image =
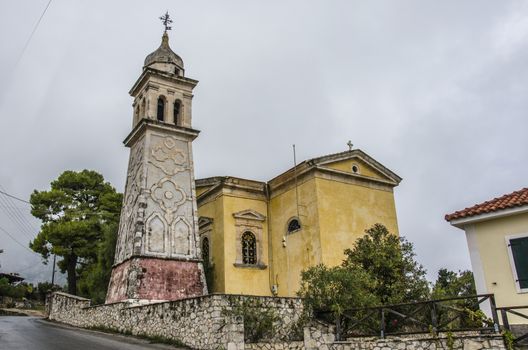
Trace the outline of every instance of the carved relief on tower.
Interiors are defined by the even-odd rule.
[[[147,188],[145,192],[147,205],[146,214],[149,218],[156,214],[166,225],[165,237],[166,246],[163,254],[167,257],[181,257],[190,258],[196,255],[194,228],[193,196],[191,163],[189,155],[190,151],[189,141],[180,139],[173,136],[150,132],[147,144],[151,145],[147,152]],[[159,251],[152,250],[145,240],[147,246],[143,253],[155,255],[160,255]],[[148,223],[145,228],[149,230]],[[152,233],[146,232],[147,236]],[[158,221],[157,225],[161,225]]]
[[[188,197],[185,191],[174,181],[169,178],[162,178],[150,188],[150,194],[152,199],[159,207],[162,211],[167,222],[171,222],[174,220],[174,216],[179,207],[187,201]]]
[[[162,138],[158,138],[151,150],[151,157],[149,161],[150,163],[162,171],[165,175],[170,176],[176,175],[177,173],[189,170],[187,152],[179,148],[178,147],[178,142],[173,136],[167,136]]]
[[[118,242],[116,248],[116,254],[115,263],[120,262],[132,255],[134,247],[134,240],[136,232],[141,231],[142,218],[142,207],[140,197],[143,189],[144,179],[144,138],[140,138],[132,147],[130,155],[129,162],[123,207],[121,214],[118,235]]]
[[[155,213],[148,218],[146,222],[146,237],[147,245],[146,243],[147,252],[156,253],[166,253],[167,228],[168,229],[167,225],[165,221],[159,214]]]
[[[182,216],[176,220],[172,230],[173,234],[172,241],[172,251],[173,255],[179,255],[188,256],[190,253],[190,246],[192,229],[190,224]]]

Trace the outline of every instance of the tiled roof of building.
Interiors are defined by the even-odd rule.
[[[445,215],[445,221],[451,221],[457,219],[465,218],[488,213],[528,205],[528,188],[523,188],[523,189],[493,199],[462,210],[456,211],[453,213]]]

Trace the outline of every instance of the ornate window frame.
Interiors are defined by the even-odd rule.
[[[263,224],[267,217],[252,209],[248,209],[238,212],[232,214],[235,220],[236,238],[235,245],[236,243],[236,259],[234,265],[235,267],[244,268],[249,268],[266,269],[267,265],[263,261]],[[255,236],[256,244],[256,264],[244,264],[242,254],[242,237],[245,232],[250,232]]]

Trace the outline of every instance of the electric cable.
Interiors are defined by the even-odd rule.
[[[8,236],[15,242],[22,247],[28,251],[35,254],[38,254],[27,247],[25,246],[16,239],[6,230],[2,227],[0,225],[0,231],[4,232],[7,236]]]
[[[17,59],[15,67],[18,66],[18,65],[24,54],[30,42],[34,35],[42,20],[50,5],[52,1],[53,0],[49,0],[41,15],[35,25],[23,48],[21,53]]]

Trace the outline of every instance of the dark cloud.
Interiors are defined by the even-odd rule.
[[[433,277],[439,267],[455,269],[470,268],[464,233],[443,222],[443,214],[526,186],[528,146],[527,112],[528,8],[522,1],[340,1],[328,2],[306,1],[225,1],[219,2],[129,1],[53,2],[22,59],[16,64],[25,41],[47,1],[5,2],[0,5],[0,80],[0,113],[2,121],[0,184],[10,192],[27,198],[33,189],[44,189],[63,169],[96,169],[119,189],[123,190],[128,152],[120,143],[131,127],[131,98],[126,94],[140,72],[144,57],[160,44],[161,27],[156,18],[168,8],[175,19],[170,44],[184,59],[188,76],[200,80],[193,104],[195,127],[203,131],[194,146],[197,177],[229,174],[266,181],[292,165],[291,144],[296,143],[299,159],[345,150],[348,139],[404,178],[396,193],[400,232],[415,243],[419,259]],[[28,271],[32,279],[47,279],[49,267],[41,267],[38,259],[0,234],[5,253],[0,256],[4,269]],[[0,226],[16,234],[20,228],[0,211]]]

